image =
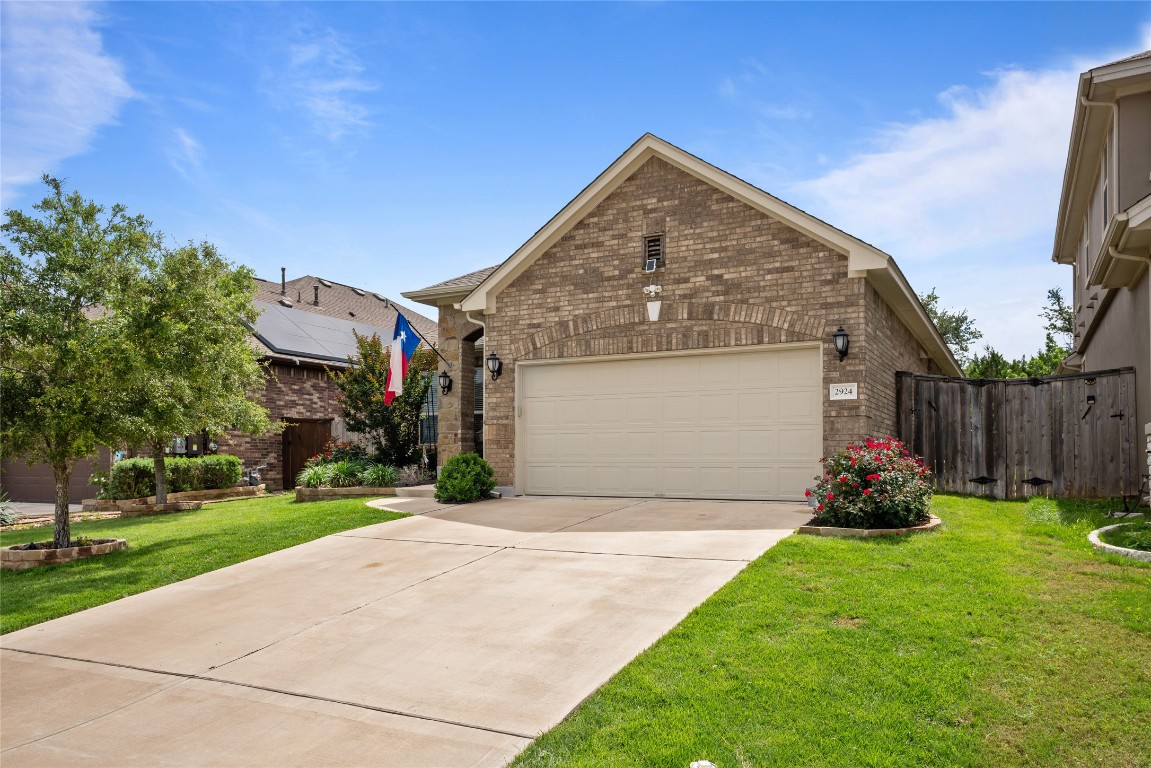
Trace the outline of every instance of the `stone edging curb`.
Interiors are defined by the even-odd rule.
[[[168,494],[168,502],[213,501],[221,501],[255,497],[263,495],[265,488],[264,483],[257,486],[236,486],[220,489],[209,489],[197,491],[172,492]],[[155,504],[156,496],[116,500],[105,500],[87,499],[83,501],[82,511],[89,512],[122,511],[124,508],[138,506],[142,504]]]
[[[91,545],[56,549],[24,550],[14,550],[10,547],[0,548],[0,567],[4,570],[21,570],[46,565],[56,564],[106,554],[126,548],[127,542],[123,539],[114,539]]]
[[[904,535],[921,532],[931,532],[940,526],[942,521],[933,514],[926,523],[912,527],[892,529],[862,529],[807,525],[799,527],[796,532],[800,534],[820,536],[831,536],[861,538],[870,538],[884,536]]]
[[[1103,527],[1092,532],[1087,536],[1094,548],[1101,552],[1123,556],[1146,562],[1151,562],[1151,552],[1120,547],[1103,542],[1100,538],[1101,533],[1139,521],[1134,520]]]
[[[296,502],[307,502],[329,500],[351,497],[368,496],[395,496],[396,489],[392,487],[376,487],[362,486],[338,488],[323,487],[319,488],[312,488],[297,486],[295,490]]]
[[[198,510],[202,508],[203,502],[197,501],[184,501],[182,502],[172,502],[164,504],[140,504],[122,507],[118,517],[124,518],[169,514],[177,512]]]

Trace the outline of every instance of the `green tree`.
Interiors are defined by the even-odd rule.
[[[141,216],[130,216],[119,204],[107,210],[73,192],[65,194],[61,181],[44,175],[50,194],[33,207],[35,215],[9,209],[0,230],[8,242],[0,245],[0,355],[0,450],[5,455],[50,465],[55,480],[55,512],[54,547],[69,546],[69,483],[77,460],[93,455],[99,445],[112,442],[122,395],[108,375],[107,359],[119,351],[112,317],[102,309],[131,283],[140,260],[160,245],[160,237]]]
[[[918,296],[926,312],[961,365],[965,365],[970,360],[970,348],[972,343],[984,335],[975,327],[975,321],[969,317],[966,310],[956,311],[939,308],[939,298],[934,287],[930,293]]]
[[[432,350],[421,347],[412,354],[401,393],[395,397],[390,405],[385,404],[385,387],[390,360],[378,335],[367,337],[356,334],[358,354],[350,359],[351,366],[343,371],[329,371],[339,392],[341,415],[350,431],[366,435],[372,441],[377,461],[397,467],[408,466],[416,461],[419,449],[419,421],[424,401],[436,367],[436,355]]]
[[[280,427],[271,423],[266,410],[251,398],[264,385],[264,371],[249,340],[250,326],[256,321],[254,276],[249,268],[233,265],[209,243],[156,249],[146,255],[128,290],[114,295],[108,307],[121,343],[109,363],[127,402],[118,415],[116,430],[119,440],[135,447],[148,447],[154,459],[157,503],[165,503],[168,495],[163,450],[173,437],[203,431],[217,437],[231,428],[258,435]]]
[[[1069,350],[1074,335],[1074,312],[1072,307],[1065,302],[1060,288],[1056,287],[1048,290],[1047,295],[1047,304],[1040,314],[1046,321],[1046,329],[1049,335],[1061,338],[1063,347]]]

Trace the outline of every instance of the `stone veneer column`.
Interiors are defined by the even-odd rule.
[[[439,398],[437,462],[440,467],[450,456],[475,451],[474,428],[474,369],[475,343],[465,339],[482,327],[468,321],[463,312],[447,305],[439,307],[439,339],[438,350],[451,364],[450,374],[453,383],[451,392]]]

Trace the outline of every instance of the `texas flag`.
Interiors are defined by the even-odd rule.
[[[390,350],[390,361],[385,388],[385,404],[390,405],[396,396],[402,393],[403,387],[403,381],[407,373],[410,357],[417,347],[420,340],[404,316],[397,312],[397,318]]]

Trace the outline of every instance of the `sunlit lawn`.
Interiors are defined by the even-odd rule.
[[[1103,524],[1107,504],[990,501],[938,496],[934,510],[946,523],[942,532],[898,539],[850,540],[794,536],[771,549],[522,754],[514,766],[685,766],[705,758],[720,766],[1141,766],[1151,766],[1151,566],[1093,552],[1086,533]]]

